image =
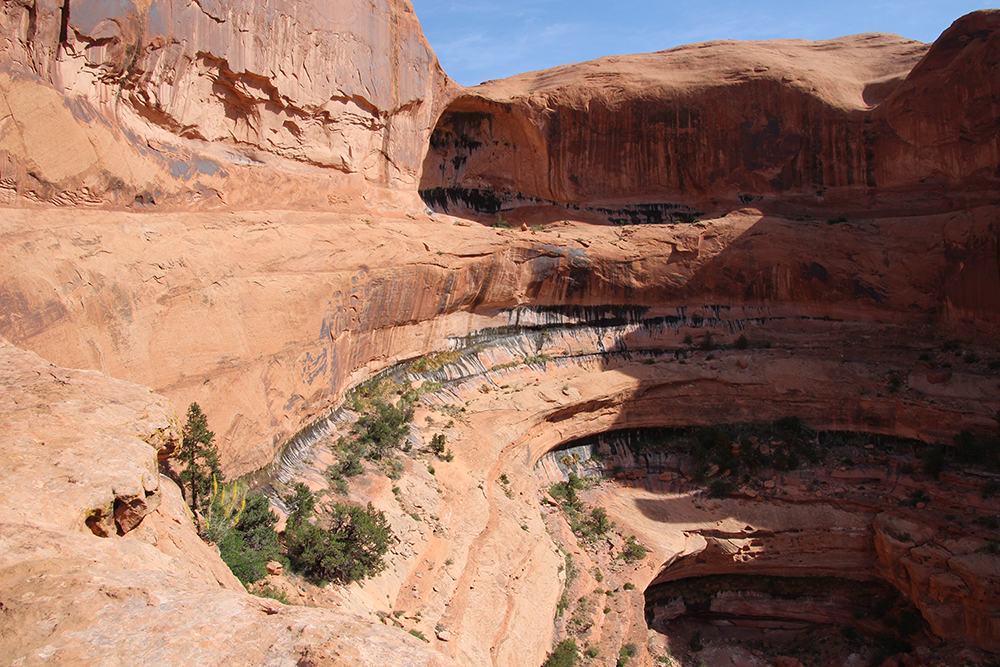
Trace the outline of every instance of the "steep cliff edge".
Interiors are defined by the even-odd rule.
[[[645,55],[617,56],[517,76],[466,89],[449,104],[433,134],[421,185],[427,199],[439,206],[492,212],[518,204],[566,204],[612,210],[625,205],[673,205],[675,215],[728,209],[744,201],[760,201],[759,206],[798,214],[812,210],[870,214],[955,209],[967,199],[990,200],[1000,178],[995,67],[1000,53],[1000,12],[990,9],[962,17],[931,46],[893,36],[869,34],[824,41],[708,42]]]
[[[334,202],[378,191],[411,192],[418,181],[424,147],[445,91],[452,85],[441,69],[407,0],[383,0],[369,4],[340,0],[312,2],[118,2],[34,0],[3,5],[0,46],[6,61],[0,84],[4,96],[0,112],[7,131],[0,145],[4,182],[9,196],[62,203],[170,204],[265,204],[260,195],[274,196],[278,185],[283,203],[328,207]],[[58,144],[45,127],[61,126]]]
[[[406,2],[36,2],[5,3],[0,90],[0,335],[65,367],[88,368],[152,387],[181,406],[197,400],[209,416],[228,474],[266,477],[275,456],[292,450],[284,480],[305,479],[332,498],[320,464],[331,456],[318,424],[352,386],[430,352],[462,351],[475,373],[435,379],[449,384],[420,408],[415,438],[446,424],[454,460],[441,461],[416,446],[399,481],[373,470],[350,488],[351,499],[385,509],[397,536],[386,572],[373,581],[328,592],[341,611],[293,609],[247,597],[194,532],[175,487],[152,474],[158,443],[176,440],[176,421],[161,398],[90,372],[63,371],[4,346],[5,385],[3,450],[23,474],[1,475],[6,530],[0,557],[7,653],[31,663],[96,661],[107,644],[133,662],[322,664],[537,665],[550,648],[566,567],[550,535],[569,530],[550,515],[532,467],[550,448],[606,430],[799,416],[811,426],[910,437],[948,446],[960,430],[993,435],[1000,361],[1000,245],[997,238],[996,11],[965,16],[932,46],[869,34],[826,42],[708,43],[645,56],[605,59],[458,91],[437,67]],[[936,630],[989,649],[997,648],[995,558],[915,561],[920,544],[885,540],[863,560],[915,602]],[[678,526],[650,520],[627,486],[612,482],[615,519],[639,533],[653,555],[632,569],[612,561],[615,586],[644,586],[689,545]],[[640,591],[609,601],[603,651],[648,641]],[[417,181],[431,203],[489,213],[528,203],[516,215],[544,225],[506,230],[423,210]],[[790,481],[769,487],[814,527],[843,518],[828,508],[809,515],[807,503],[851,507],[850,497],[804,497]],[[428,636],[434,651],[375,619]],[[790,519],[775,547],[802,528]]]

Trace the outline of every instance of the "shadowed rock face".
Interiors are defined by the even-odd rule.
[[[762,205],[789,211],[809,209],[906,211],[955,208],[951,195],[989,197],[982,189],[995,187],[1000,178],[995,67],[1000,57],[1000,13],[985,10],[962,18],[930,46],[889,35],[862,35],[826,41],[710,42],[647,55],[611,57],[490,82],[465,90],[446,108],[433,134],[421,185],[430,201],[451,203],[453,209],[489,210],[489,203],[533,201],[592,206],[595,202],[688,204],[702,211],[764,198]]]

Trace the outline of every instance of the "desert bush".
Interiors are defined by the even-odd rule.
[[[636,538],[633,536],[629,536],[626,541],[626,544],[622,552],[619,557],[630,563],[644,559],[647,552],[646,548],[642,545],[636,542]]]
[[[248,584],[262,579],[266,574],[265,566],[267,562],[274,560],[288,564],[283,556],[274,527],[279,519],[271,509],[267,497],[262,494],[248,494],[246,498],[246,502],[234,527],[218,544],[222,558],[241,582]]]
[[[549,653],[542,667],[573,667],[578,662],[579,652],[575,639],[571,638],[567,638],[560,642],[553,651]]]
[[[384,514],[369,504],[366,508],[338,503],[332,505],[325,520],[326,529],[311,523],[314,501],[304,484],[297,484],[288,504],[292,512],[289,516],[285,537],[287,554],[293,568],[311,580],[319,582],[332,581],[343,583],[364,579],[381,571],[385,565],[383,559],[388,547],[392,534]]]

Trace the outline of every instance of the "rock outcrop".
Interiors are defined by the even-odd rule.
[[[145,388],[89,371],[71,371],[54,366],[3,341],[0,345],[0,450],[5,464],[0,476],[0,610],[0,652],[12,665],[105,664],[110,657],[128,664],[205,665],[269,664],[286,665],[447,665],[451,662],[399,630],[382,626],[378,621],[326,609],[292,608],[272,601],[248,596],[213,548],[200,540],[176,484],[156,472],[156,452],[176,443],[180,431],[170,403]]]
[[[308,2],[186,2],[159,0],[150,3],[46,2],[5,3],[1,46],[8,66],[0,82],[4,103],[0,110],[8,129],[0,146],[7,195],[59,203],[174,204],[263,204],[262,195],[273,196],[278,185],[284,205],[330,206],[332,201],[379,191],[412,191],[418,180],[425,145],[445,90],[452,86],[427,44],[408,0],[382,0],[371,5],[343,0]],[[58,140],[45,129],[60,126]]]
[[[492,213],[517,203],[584,206],[605,217],[696,215],[745,202],[796,214],[819,209],[839,215],[962,209],[968,200],[991,199],[1000,178],[995,67],[1000,57],[1000,12],[981,10],[960,19],[931,46],[893,36],[868,34],[826,41],[708,42],[645,55],[614,56],[493,81],[463,91],[448,105],[432,137],[420,189],[439,206]]]

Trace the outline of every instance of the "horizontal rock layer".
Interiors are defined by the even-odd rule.
[[[673,228],[643,227],[622,238],[610,228],[557,228],[534,234],[455,226],[450,220],[381,216],[361,209],[352,215],[262,213],[174,215],[11,211],[5,218],[0,265],[0,334],[68,366],[96,368],[155,388],[183,406],[197,400],[207,412],[231,474],[246,473],[269,463],[283,440],[324,412],[348,387],[390,364],[449,346],[447,338],[511,323],[504,311],[519,305],[630,305],[650,308],[648,316],[695,311],[710,303],[794,321],[797,316],[846,320],[863,333],[871,321],[916,326],[944,327],[985,343],[998,327],[1000,284],[991,207],[961,214],[833,225],[820,221],[794,222],[747,212],[709,223]]]

